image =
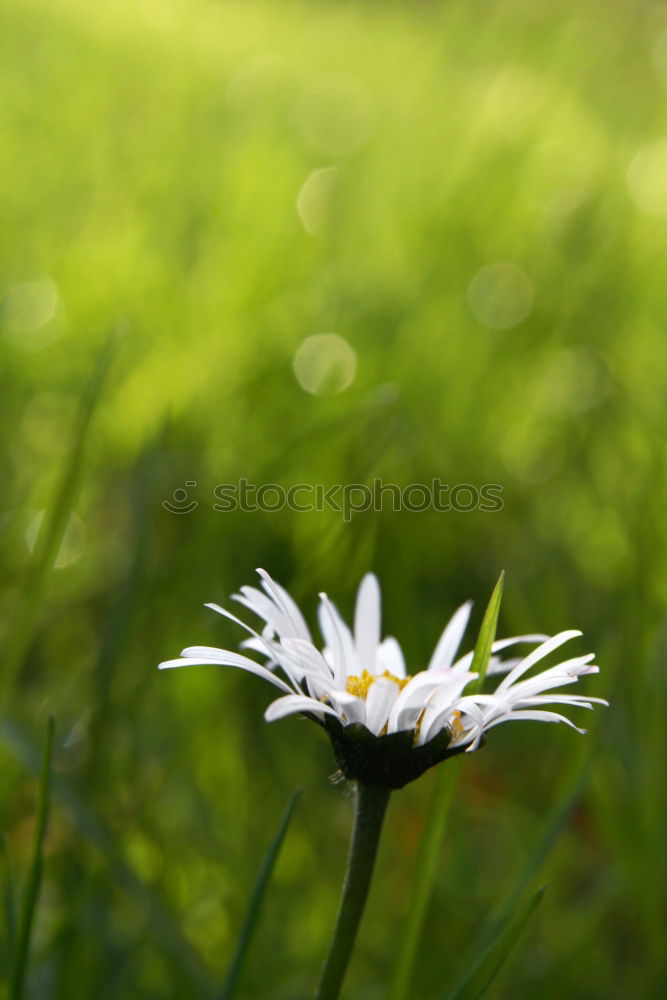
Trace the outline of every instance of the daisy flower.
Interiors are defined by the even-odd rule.
[[[527,720],[564,723],[583,733],[568,717],[546,706],[565,706],[592,709],[594,703],[607,704],[603,699],[560,691],[583,675],[599,672],[591,653],[575,657],[527,677],[532,667],[581,632],[569,629],[551,637],[532,633],[493,642],[487,676],[504,675],[493,693],[465,692],[479,676],[470,671],[474,653],[457,656],[473,605],[469,600],[456,611],[444,629],[426,669],[409,674],[399,642],[391,636],[381,639],[381,605],[379,584],[373,573],[363,577],[358,590],[352,631],[327,596],[320,593],[319,622],[324,644],[318,649],[301,611],[288,592],[260,568],[261,589],[245,586],[232,598],[262,621],[256,630],[216,603],[205,605],[242,627],[249,635],[241,644],[244,654],[207,646],[186,647],[178,658],[160,663],[160,669],[199,664],[214,664],[236,667],[264,678],[282,693],[264,712],[267,722],[302,713],[328,730],[341,772],[350,779],[398,788],[452,754],[477,750],[489,729],[508,721]],[[536,647],[524,658],[501,659],[497,654],[522,643]],[[263,663],[249,657],[246,652],[261,656]]]

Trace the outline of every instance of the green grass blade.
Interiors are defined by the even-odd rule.
[[[495,922],[505,919],[518,902],[537,880],[543,866],[547,861],[575,806],[580,797],[589,775],[590,758],[584,758],[567,778],[561,793],[556,795],[555,805],[547,816],[535,845],[519,874],[512,881],[512,886],[503,904],[495,913]]]
[[[74,783],[62,775],[55,775],[53,779],[53,796],[67,812],[81,836],[93,847],[105,863],[109,882],[133,896],[146,915],[152,928],[164,948],[176,958],[182,971],[188,976],[197,995],[209,995],[213,987],[209,971],[198,952],[184,935],[165,904],[151,887],[145,884],[126,860],[119,853],[115,838],[96,813],[85,801]],[[29,770],[36,773],[39,767],[39,757],[32,740],[11,720],[0,717],[0,739],[18,760]]]
[[[0,696],[5,700],[11,692],[30,644],[45,582],[55,562],[67,527],[81,478],[89,429],[93,415],[100,400],[102,387],[112,359],[116,336],[109,339],[99,357],[82,395],[78,413],[72,435],[72,445],[64,465],[54,499],[41,524],[34,555],[28,569],[17,608],[12,618],[11,628],[5,644]]]
[[[453,759],[437,769],[435,789],[419,849],[417,863],[394,971],[390,995],[390,1000],[405,1000],[411,993],[412,976],[420,938],[441,856],[442,846],[449,811],[460,772],[460,759]]]
[[[486,677],[491,653],[491,648],[495,638],[504,581],[504,571],[502,571],[492,594],[484,616],[476,644],[470,671],[479,675],[477,680],[470,685],[470,691],[479,691],[482,687]]]
[[[511,917],[538,877],[581,794],[589,773],[590,758],[586,757],[577,762],[565,781],[562,790],[555,796],[555,805],[547,816],[534,846],[522,868],[512,876],[509,889],[502,902],[483,926],[463,965],[464,970],[458,978],[456,986],[445,994],[448,998],[457,997],[472,967],[476,968],[482,956],[487,954],[493,942],[498,940]]]
[[[543,898],[544,886],[534,893],[503,923],[496,936],[472,966],[459,986],[450,996],[450,1000],[479,1000],[485,994],[519,940],[522,932]]]
[[[235,992],[248,950],[257,925],[263,900],[276,862],[302,789],[298,787],[291,795],[274,836],[265,856],[251,895],[246,916],[238,940],[236,949],[224,984],[218,1000],[231,1000]]]
[[[10,1000],[21,1000],[23,992],[33,921],[41,886],[43,866],[43,850],[50,803],[50,786],[51,764],[54,730],[54,718],[49,716],[44,742],[40,772],[36,827],[32,860],[23,899],[12,966],[10,982]]]
[[[5,942],[3,961],[4,968],[8,970],[11,966],[12,958],[14,952],[16,932],[16,908],[14,884],[12,867],[6,840],[4,834],[0,834],[0,850],[3,856],[5,864],[5,880],[3,896],[4,896]]]

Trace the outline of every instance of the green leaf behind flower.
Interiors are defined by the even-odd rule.
[[[471,672],[479,674],[478,679],[470,685],[470,692],[479,691],[483,685],[486,677],[491,654],[491,649],[495,638],[504,580],[504,571],[502,571],[492,594],[484,616],[475,647],[471,668]]]
[[[497,934],[452,994],[450,994],[448,1000],[480,1000],[490,986],[518,941],[522,932],[543,898],[545,887],[541,887],[535,893],[531,894],[501,926]]]
[[[51,761],[54,731],[54,718],[49,716],[44,740],[38,792],[37,815],[32,859],[27,879],[18,925],[15,948],[12,955],[9,996],[11,1000],[21,1000],[24,994],[24,988],[33,922],[42,881],[43,861],[43,853],[50,802]]]
[[[297,787],[290,797],[274,836],[267,851],[251,894],[247,912],[238,940],[236,948],[219,1000],[231,1000],[235,993],[250,944],[258,922],[262,903],[276,862],[302,789]]]
[[[406,1000],[411,995],[413,971],[425,918],[442,855],[442,846],[449,813],[460,771],[460,761],[453,761],[445,767],[438,768],[432,802],[426,820],[425,828],[420,843],[410,895],[402,932],[400,936],[391,989],[390,1000]]]

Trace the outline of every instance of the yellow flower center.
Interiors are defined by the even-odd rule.
[[[381,674],[375,676],[364,669],[361,676],[351,675],[346,679],[346,689],[347,693],[365,700],[372,684],[380,677],[392,680],[401,691],[411,679],[410,675],[400,679],[386,670]],[[447,725],[451,733],[452,742],[464,735],[465,728],[462,722],[461,711],[455,710],[452,715]],[[424,707],[417,719],[414,730],[414,743],[417,744],[425,711]],[[378,735],[383,736],[387,731],[387,723]]]
[[[346,686],[346,691],[350,694],[365,700],[371,686],[380,676],[393,681],[401,691],[412,677],[399,678],[392,674],[386,670],[380,675],[372,675],[365,668],[360,676],[351,675],[347,677]]]
[[[465,730],[461,720],[461,711],[455,710],[452,715],[452,717],[448,724],[451,732],[451,741],[453,742],[463,735]]]

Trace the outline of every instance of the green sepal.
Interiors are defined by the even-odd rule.
[[[343,724],[331,716],[326,716],[323,724],[331,740],[338,766],[345,777],[369,785],[398,789],[414,780],[431,767],[464,751],[465,747],[449,748],[452,733],[445,727],[427,743],[421,746],[414,745],[415,734],[414,730],[376,736],[362,723]]]

